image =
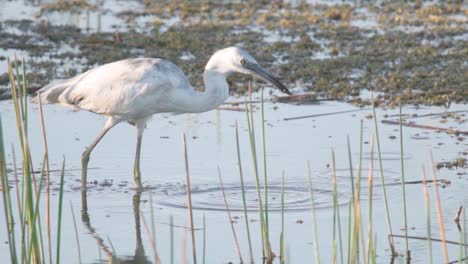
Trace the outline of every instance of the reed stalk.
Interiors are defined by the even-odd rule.
[[[285,262],[284,249],[284,206],[284,184],[285,172],[283,169],[282,178],[281,197],[281,224],[280,243],[280,262],[283,263]]]
[[[43,139],[44,151],[44,159],[46,166],[46,217],[47,235],[49,260],[50,264],[52,263],[52,250],[51,239],[50,208],[50,167],[48,155],[47,139],[46,135],[42,104],[41,98],[42,97],[38,96],[39,114]]]
[[[202,257],[202,263],[205,264],[206,262],[206,223],[205,214],[203,214],[203,247],[202,254],[203,252]]]
[[[400,119],[399,117],[400,125],[400,155],[401,169],[402,193],[403,197],[404,219],[404,227],[406,239],[405,237],[406,254],[407,262],[408,264],[411,258],[409,247],[409,244],[407,236],[408,236],[407,209],[406,197],[405,178],[404,160],[403,133],[403,121],[402,108],[401,101],[400,99],[399,108],[399,113]]]
[[[174,216],[170,215],[170,221],[169,219],[170,227],[170,240],[169,238],[170,244],[170,263],[173,264],[174,264],[174,228],[173,217]]]
[[[337,188],[336,171],[335,154],[333,148],[332,151],[332,178],[333,186],[334,214],[333,219],[334,225],[333,230],[334,244],[334,248],[336,249],[338,242],[337,244],[335,231],[336,233],[335,227],[337,227],[340,251],[340,259],[341,263],[344,263],[343,249],[342,240],[341,223],[339,210],[338,193]]]
[[[264,185],[265,217],[265,227],[266,231],[267,241],[269,241],[269,222],[268,218],[269,213],[268,206],[269,201],[268,200],[268,184],[267,169],[266,150],[266,146],[265,125],[265,120],[264,99],[264,90],[262,86],[261,91],[261,120],[262,130],[263,162],[264,181]]]
[[[319,264],[320,263],[318,234],[317,229],[316,215],[315,208],[313,193],[312,185],[312,181],[311,170],[310,161],[308,161],[307,164],[307,172],[309,187],[310,198],[311,202],[312,218],[313,224],[313,228],[314,244],[315,262]]]
[[[154,263],[159,264],[161,263],[159,255],[157,250],[155,238],[152,234],[148,226],[144,217],[143,213],[141,213],[141,219],[146,232],[148,236],[149,240],[153,253],[153,255]]]
[[[2,189],[2,193],[4,208],[5,212],[4,213],[6,226],[8,237],[9,250],[11,262],[16,264],[18,262],[16,250],[16,244],[14,228],[15,223],[13,213],[9,183],[8,176],[6,169],[6,158],[4,148],[3,132],[1,114],[0,115],[0,169]]]
[[[245,187],[244,183],[242,165],[240,151],[239,134],[237,121],[235,122],[236,136],[236,142],[237,154],[239,171],[241,188],[242,195],[243,207],[245,221],[249,250],[250,263],[254,263],[253,255],[252,244],[251,240],[249,223],[248,219],[248,215],[246,199]]]
[[[61,234],[62,214],[62,207],[63,201],[64,185],[65,165],[65,158],[63,158],[62,165],[62,170],[60,180],[59,204],[58,208],[58,212],[57,233],[57,242],[56,261],[55,263],[59,264],[60,262],[60,254],[61,238]]]
[[[371,262],[372,255],[374,255],[374,251],[373,246],[374,246],[373,239],[373,225],[372,227],[373,216],[372,212],[373,208],[372,209],[373,203],[373,187],[374,159],[374,138],[372,134],[370,142],[370,150],[371,148],[370,157],[370,166],[368,176],[368,199],[369,203],[368,214],[368,233],[367,240],[368,238],[367,247],[367,263]]]
[[[190,176],[189,171],[188,156],[186,138],[185,132],[183,135],[184,155],[185,162],[186,176],[186,187],[188,202],[189,213],[190,221],[191,237],[192,245],[192,249],[193,263],[195,264],[197,263],[196,252],[195,238],[194,225],[193,218],[192,201],[191,197]]]
[[[376,110],[374,98],[373,91],[371,91],[371,96],[373,116],[375,128],[375,134],[377,146],[377,150],[379,162],[380,174],[381,183],[383,195],[384,204],[385,208],[387,224],[388,231],[390,235],[388,236],[389,238],[390,249],[392,254],[393,255],[397,254],[396,253],[394,245],[394,241],[392,236],[393,234],[391,222],[390,217],[390,213],[389,209],[386,189],[385,180],[383,169],[383,164],[382,160],[380,140],[379,136],[378,121],[376,113]]]
[[[446,240],[445,231],[442,213],[442,207],[439,194],[438,187],[437,179],[432,153],[431,151],[430,155],[430,159],[432,171],[432,176],[434,183],[434,190],[436,202],[436,207],[438,218],[439,224],[439,228],[442,241],[442,248],[445,261],[445,263],[448,263],[449,261],[447,246]]]
[[[430,199],[429,194],[426,177],[426,173],[424,167],[425,166],[422,166],[421,175],[422,173],[423,190],[425,203],[426,211],[426,225],[428,241],[428,246],[429,264],[432,264],[432,245],[431,230],[431,226],[430,205]]]
[[[246,109],[250,109],[246,112],[247,114],[247,119],[248,127],[251,149],[253,165],[254,165],[254,171],[256,182],[257,197],[258,203],[260,222],[262,237],[262,249],[263,257],[267,259],[267,261],[271,261],[273,258],[269,241],[268,236],[269,238],[268,231],[265,224],[265,217],[263,207],[262,199],[260,191],[260,179],[258,170],[258,166],[256,146],[255,134],[253,114],[252,103],[249,104],[249,107],[247,107],[247,101],[246,104]],[[249,97],[251,103],[252,97],[250,81],[249,84]]]

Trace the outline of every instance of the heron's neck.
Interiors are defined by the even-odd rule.
[[[211,110],[217,107],[223,103],[228,97],[229,93],[229,89],[228,85],[226,81],[227,74],[214,70],[209,69],[205,69],[204,74],[205,92],[196,92],[195,91],[196,95],[192,97],[190,102],[191,108],[191,112],[203,112]]]

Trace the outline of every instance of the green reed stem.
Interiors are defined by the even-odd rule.
[[[203,214],[203,241],[202,258],[202,263],[205,264],[206,262],[206,225],[205,214]]]
[[[16,156],[13,145],[12,143],[11,150],[12,148],[13,169],[14,176],[15,182],[16,195],[18,206],[18,217],[20,220],[20,230],[21,240],[19,241],[24,241],[25,235],[25,221],[23,221],[23,217],[22,202],[20,194],[19,180],[17,170]],[[21,258],[20,258],[22,263],[26,263],[26,243],[21,243]]]
[[[27,87],[26,70],[25,61],[23,56],[22,63],[22,67],[23,91],[23,119],[25,122],[25,131],[27,135],[28,129],[28,125],[26,121],[28,120],[28,111],[27,92]]]
[[[400,125],[400,152],[401,170],[402,192],[403,196],[404,218],[405,239],[406,253],[406,258],[408,259],[412,258],[410,256],[409,246],[408,235],[407,213],[406,193],[405,182],[404,158],[403,137],[403,122],[402,107],[401,102],[400,100],[399,107],[399,113],[400,119],[399,117]]]
[[[9,247],[11,262],[16,264],[18,262],[16,250],[15,234],[14,229],[14,219],[11,198],[8,176],[6,169],[6,159],[4,148],[3,132],[1,116],[0,114],[0,170],[2,190],[2,194],[5,213],[4,212],[6,226],[7,230]]]
[[[430,152],[430,159],[432,171],[432,177],[434,184],[434,190],[436,201],[436,208],[438,217],[440,234],[441,235],[443,255],[444,255],[445,263],[448,263],[449,261],[447,246],[446,239],[444,224],[441,203],[438,188],[438,184],[437,179],[434,162],[433,159],[432,152]]]
[[[264,190],[265,212],[265,223],[267,239],[269,242],[269,226],[268,213],[269,215],[268,206],[268,184],[267,171],[266,150],[266,146],[265,125],[265,120],[264,99],[264,90],[262,86],[261,91],[261,113],[262,135],[263,157],[264,184]]]
[[[245,107],[250,110],[247,111],[248,131],[249,131],[251,150],[253,163],[254,167],[254,171],[256,182],[257,197],[258,201],[259,213],[261,229],[262,237],[262,241],[263,255],[265,258],[265,252],[267,260],[271,261],[273,257],[272,257],[270,244],[268,238],[267,230],[265,224],[265,215],[264,215],[262,199],[260,191],[260,179],[258,171],[257,153],[256,148],[255,134],[253,114],[251,89],[250,82],[249,85],[249,107]]]
[[[253,255],[252,244],[251,240],[249,223],[248,218],[247,206],[245,188],[243,176],[242,164],[241,160],[240,149],[239,137],[238,126],[237,121],[235,122],[236,136],[236,140],[237,154],[239,170],[241,189],[242,192],[243,208],[247,234],[249,249],[250,263],[254,263]]]
[[[333,223],[334,221],[333,234],[335,247],[334,247],[336,250],[337,245],[335,233],[336,232],[335,227],[337,227],[340,251],[340,257],[341,263],[344,263],[343,249],[342,240],[341,223],[339,210],[338,195],[337,188],[336,175],[336,171],[335,154],[333,149],[332,152],[332,174],[333,180],[332,178],[333,184],[334,210]],[[336,254],[336,252],[333,253]]]
[[[348,232],[348,244],[347,259],[346,263],[350,264],[351,262],[351,237],[353,233],[352,226],[353,226],[352,215],[352,206],[353,202],[352,202],[354,198],[350,198],[348,206],[348,224],[347,228]]]
[[[395,255],[396,253],[394,246],[393,234],[390,217],[390,213],[389,209],[386,189],[383,169],[383,165],[381,153],[381,148],[379,134],[378,123],[374,98],[373,91],[371,93],[372,106],[374,121],[375,128],[375,132],[377,147],[379,163],[382,189],[383,195],[384,204],[386,213],[387,226],[389,234],[389,239],[390,247],[392,255]]]
[[[51,222],[50,211],[50,167],[48,155],[48,149],[45,125],[41,97],[38,95],[39,114],[43,139],[44,151],[44,164],[46,164],[46,176],[47,174],[46,181],[46,219],[47,233],[47,237],[49,252],[49,263],[52,264],[52,255],[51,232],[51,227],[50,220]]]
[[[347,261],[346,263],[350,264],[351,250],[351,235],[353,234],[352,229],[352,218],[353,220],[352,214],[352,210],[351,210],[355,197],[355,190],[354,179],[353,170],[352,159],[351,148],[350,144],[349,135],[347,137],[347,145],[348,153],[349,167],[351,183],[351,189],[352,197],[350,200],[348,208],[348,244]]]
[[[372,212],[373,208],[373,184],[374,162],[374,139],[372,134],[371,139],[371,143],[370,150],[371,148],[370,157],[370,166],[368,176],[368,199],[369,203],[368,214],[368,230],[367,257],[367,263],[370,263],[373,253],[373,246],[374,244],[372,239],[373,239]]]
[[[280,263],[284,263],[285,259],[284,253],[284,183],[285,173],[283,169],[282,178],[281,199],[281,224],[280,243]]]
[[[428,246],[429,264],[432,264],[432,245],[431,224],[430,205],[430,201],[428,188],[426,178],[426,173],[424,167],[425,166],[422,166],[421,175],[422,173],[423,190],[425,203],[426,211],[426,226]]]
[[[60,263],[60,255],[61,237],[61,233],[62,215],[64,186],[65,165],[65,158],[63,158],[62,165],[62,170],[60,180],[59,202],[58,211],[57,233],[57,237],[56,262],[58,264]]]
[[[316,263],[320,264],[319,249],[319,244],[317,230],[316,214],[315,209],[314,199],[313,195],[311,170],[310,161],[308,161],[307,164],[307,173],[309,185],[309,189],[311,202],[312,218],[313,222],[314,244],[314,250]]]
[[[183,135],[184,155],[186,174],[186,189],[187,193],[188,205],[190,221],[191,236],[192,248],[193,263],[196,264],[197,262],[196,253],[195,234],[193,216],[193,212],[191,194],[190,174],[189,171],[188,154],[186,138],[185,132]]]
[[[173,217],[174,216],[170,215],[170,222],[169,220],[170,226],[170,263],[173,264],[174,264],[174,228]]]
[[[463,212],[463,242],[466,246],[467,245],[468,239],[467,235],[468,235],[466,223],[467,219],[466,218],[466,208],[464,205]],[[464,256],[465,258],[468,257],[468,247],[465,246],[464,249]]]
[[[29,222],[29,233],[33,248],[28,254],[29,256],[33,258],[36,263],[41,263],[44,257],[42,243],[42,235],[40,231],[40,222],[39,225],[39,237],[33,220],[34,216],[34,198],[33,191],[37,193],[36,182],[33,174],[31,170],[32,163],[29,148],[26,130],[27,128],[27,116],[21,103],[24,101],[22,93],[20,91],[20,86],[15,86],[15,76],[8,58],[8,73],[10,81],[13,102],[17,125],[17,130],[20,141],[23,160],[22,165],[23,178],[25,183],[24,202],[25,221]],[[16,72],[19,77],[19,69],[16,62]],[[22,75],[27,75],[24,71]],[[34,183],[32,180],[34,177]],[[23,76],[24,80],[25,76]]]
[[[39,228],[40,226],[40,221],[37,220],[40,212],[39,209],[41,194],[43,181],[45,176],[44,169],[45,171],[45,165],[44,167],[45,162],[43,162],[42,165],[40,174],[41,176],[39,184],[39,191],[37,192],[35,208],[34,209],[33,222],[29,224],[33,227],[32,233],[37,233],[36,230],[36,221]],[[31,243],[29,247],[29,252],[32,252],[32,248],[33,244]],[[41,242],[41,247],[42,256],[44,256],[44,254],[42,244]],[[42,242],[42,233],[40,229],[39,234],[41,236],[41,240]],[[44,261],[45,261],[45,257],[44,257]]]

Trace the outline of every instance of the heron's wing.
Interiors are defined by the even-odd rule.
[[[166,100],[172,89],[190,86],[187,79],[181,70],[177,66],[166,60],[149,58],[138,58],[119,61],[99,66],[73,78],[49,85],[41,89],[39,93],[44,93],[45,99],[49,98],[51,103],[59,103],[90,111],[101,114],[112,115],[120,115],[126,119],[135,118],[142,115],[155,113],[162,109],[165,109]]]

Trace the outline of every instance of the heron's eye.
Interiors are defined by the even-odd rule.
[[[241,59],[240,63],[243,65],[247,64],[246,63],[246,61],[243,57],[243,59]]]

